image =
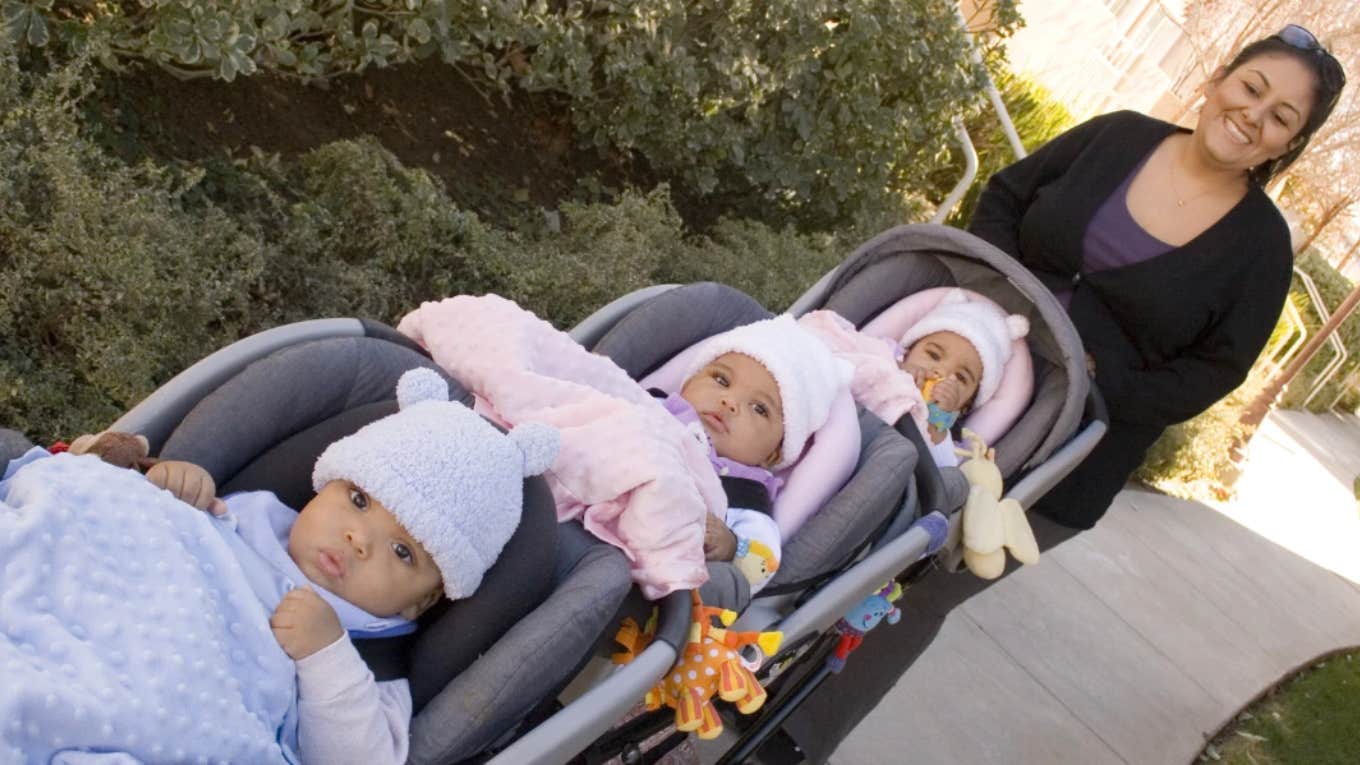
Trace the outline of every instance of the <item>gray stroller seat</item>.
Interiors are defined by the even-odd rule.
[[[541,476],[525,479],[525,506],[520,525],[473,597],[444,603],[423,615],[417,633],[399,638],[354,641],[378,679],[408,678],[415,711],[411,727],[410,762],[456,762],[481,757],[508,743],[535,709],[554,697],[589,656],[590,648],[607,626],[630,585],[626,560],[620,552],[595,540],[574,524],[557,525],[552,497]],[[274,329],[223,349],[168,383],[112,427],[149,435],[161,458],[192,460],[208,469],[224,493],[267,488],[298,509],[311,497],[311,467],[325,445],[396,409],[393,399],[397,378],[410,367],[435,367],[412,343],[383,325],[347,320],[324,320]],[[455,380],[450,382],[454,399],[466,396]]]

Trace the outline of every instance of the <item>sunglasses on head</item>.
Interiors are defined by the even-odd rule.
[[[1316,36],[1309,30],[1296,24],[1288,24],[1273,36],[1294,48],[1319,54],[1324,63],[1322,70],[1325,85],[1339,94],[1339,89],[1346,84],[1345,74],[1339,62],[1331,53],[1324,48]]]

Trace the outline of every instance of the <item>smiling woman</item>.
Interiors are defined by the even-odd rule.
[[[1262,186],[1296,159],[1331,111],[1346,80],[1339,64],[1306,29],[1292,25],[1245,48],[1210,77],[1193,132],[1131,111],[1099,116],[1060,135],[1026,158],[994,174],[979,199],[970,230],[1024,263],[1061,299],[1081,336],[1097,386],[1110,411],[1109,431],[1084,462],[1031,508],[1030,520],[1041,548],[1050,547],[1097,523],[1157,437],[1169,425],[1198,414],[1241,383],[1274,327],[1290,284],[1292,256],[1288,226]],[[913,613],[892,641],[867,642],[844,672],[829,679],[793,719],[791,730],[810,761],[822,761],[930,643],[951,608],[982,589],[987,583],[963,575],[928,577],[913,586]]]

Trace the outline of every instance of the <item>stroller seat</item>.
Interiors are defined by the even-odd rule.
[[[525,478],[523,514],[519,526],[473,596],[451,603],[446,600],[422,616],[416,633],[396,638],[355,640],[356,647],[379,680],[407,676],[413,697],[410,762],[456,762],[483,755],[508,738],[531,711],[565,685],[615,613],[631,582],[622,553],[589,537],[578,526],[557,524],[552,497],[542,477]],[[286,503],[298,509],[311,497],[311,467],[326,445],[395,410],[395,382],[408,368],[435,366],[407,340],[385,326],[349,320],[325,320],[278,328],[219,351],[177,377],[112,427],[147,434],[160,458],[190,460],[208,469],[223,493],[263,489],[273,491]],[[449,381],[453,399],[468,398],[456,381]]]

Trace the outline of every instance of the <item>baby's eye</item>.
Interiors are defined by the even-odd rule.
[[[366,509],[368,505],[368,498],[362,491],[356,488],[351,488],[350,490],[349,497],[352,505],[359,509]]]
[[[928,350],[927,354],[931,360],[936,361],[940,361],[940,355],[938,351],[932,350]]]
[[[756,403],[754,406],[755,413],[762,417],[769,418],[769,409],[762,403]]]
[[[409,547],[402,543],[397,542],[392,545],[393,553],[402,561],[409,564],[414,562],[414,557],[412,552]]]
[[[967,384],[968,382],[967,375],[962,372],[956,372],[955,377],[960,383]]]
[[[725,374],[719,373],[713,373],[713,379],[722,387],[726,387],[730,384],[728,379]]]

